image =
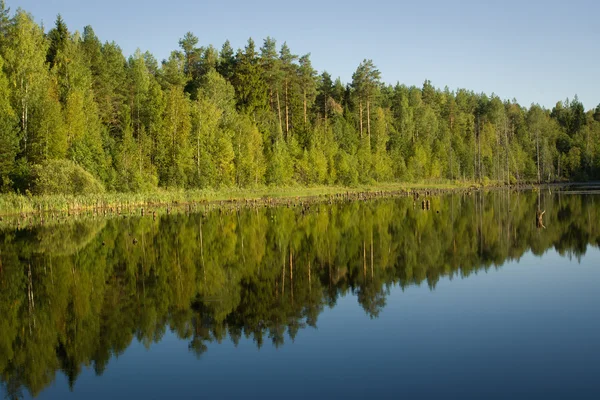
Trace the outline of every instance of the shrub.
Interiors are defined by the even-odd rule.
[[[33,186],[33,193],[38,195],[51,194],[63,194],[70,195],[91,194],[104,193],[104,188],[101,182],[80,166],[69,160],[49,160],[40,165],[35,165],[32,170]]]

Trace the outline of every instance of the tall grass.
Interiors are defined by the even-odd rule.
[[[82,195],[20,195],[12,193],[0,195],[0,215],[54,211],[63,211],[115,207],[140,207],[146,205],[182,204],[198,202],[213,202],[227,200],[236,200],[266,198],[284,198],[307,197],[330,195],[349,192],[351,193],[377,191],[389,192],[431,189],[447,190],[472,186],[471,182],[444,182],[436,183],[421,182],[417,183],[384,183],[372,185],[361,185],[353,187],[335,186],[307,186],[271,187],[265,186],[253,188],[232,188],[197,190],[158,190],[142,193],[109,193]]]

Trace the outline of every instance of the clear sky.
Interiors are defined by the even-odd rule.
[[[227,38],[235,48],[243,47],[249,37],[253,37],[259,48],[266,36],[274,37],[280,45],[286,40],[293,53],[301,55],[310,52],[313,65],[319,72],[325,70],[347,82],[363,58],[373,59],[385,82],[420,86],[428,78],[436,87],[465,88],[476,92],[495,93],[504,99],[516,98],[523,106],[536,102],[550,109],[557,101],[577,95],[587,109],[595,107],[600,101],[600,0],[505,0],[497,1],[475,0],[452,1],[434,0],[409,1],[351,0],[337,2],[324,0],[283,1],[261,0],[194,0],[5,0],[12,12],[20,7],[28,11],[48,29],[53,25],[57,14],[61,13],[71,32],[90,24],[102,41],[117,41],[127,57],[138,48],[151,51],[159,61],[168,57],[170,51],[178,48],[178,40],[189,30],[200,39],[200,45],[212,44],[219,49]]]

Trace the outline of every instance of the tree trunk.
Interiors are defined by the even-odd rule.
[[[172,120],[173,124],[172,141],[172,166],[176,166],[176,143],[177,121],[177,104],[175,107],[175,115]],[[169,174],[169,181],[173,181],[174,177],[171,171]]]
[[[307,103],[306,94],[306,90],[304,90],[303,95],[303,101],[304,119],[304,123],[306,126],[307,122]]]
[[[281,110],[280,103],[279,92],[277,89],[276,95],[277,105],[278,117],[280,133],[283,133],[282,122]]]
[[[497,161],[496,165],[497,164],[496,168],[497,168],[496,175],[496,179],[499,183],[501,179],[501,156],[499,155],[498,154]],[[500,150],[500,138],[496,131],[497,143],[497,149]]]
[[[369,141],[370,141],[371,136],[370,125],[370,102],[368,98],[366,103],[367,107],[367,129]]]
[[[308,274],[309,290],[309,294],[311,291],[311,264],[309,259],[308,266]]]
[[[285,254],[283,254],[282,265],[282,297],[284,296],[285,292]]]
[[[480,138],[481,132],[480,121],[478,117],[478,133],[477,137],[478,151],[478,174],[479,180],[481,183],[482,179],[482,175],[481,160],[481,143]]]
[[[325,96],[324,105],[324,114],[325,130],[327,130],[328,116],[327,104],[329,96]]]
[[[366,244],[364,240],[363,241],[363,275],[365,282],[366,280]]]
[[[359,103],[359,115],[360,123],[359,121],[360,127],[360,136],[362,140],[363,134],[363,112],[362,99]]]
[[[540,130],[536,131],[536,145],[537,163],[537,177],[538,185],[540,182],[540,169],[539,150],[539,131]]]
[[[22,99],[22,128],[24,140],[24,151],[25,157],[27,160],[27,152],[28,130],[28,104],[27,100],[28,90],[27,84],[25,84],[25,95]]]
[[[452,145],[450,145],[450,151],[449,149],[450,157],[450,178],[453,179],[453,156]]]
[[[371,230],[371,234],[370,253],[371,274],[371,278],[373,281],[374,273],[374,261],[373,242],[373,233]]]
[[[138,135],[139,154],[139,172],[141,177],[142,175],[143,158],[143,154],[142,144],[140,140]]]
[[[291,288],[290,288],[292,304],[293,304],[294,297],[293,278],[293,252],[291,246],[290,247],[290,284]]]
[[[474,147],[473,151],[474,159],[473,181],[475,181],[477,174],[477,137],[475,137],[474,140]],[[477,133],[475,132],[473,133],[477,135]]]
[[[509,161],[510,149],[508,131],[507,123],[505,122],[504,130],[505,136],[506,159],[507,182],[507,185],[510,186],[510,165]]]
[[[286,79],[285,86],[285,108],[286,128],[286,137],[289,138],[289,110],[288,91],[288,83]]]
[[[203,236],[202,219],[202,215],[199,220],[200,222],[200,230],[199,234],[200,234],[201,260],[204,276],[205,281],[206,279],[206,274],[204,258],[203,243]]]

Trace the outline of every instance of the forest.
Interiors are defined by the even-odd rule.
[[[118,192],[148,192],[156,190],[303,185],[352,185],[383,182],[463,182],[507,184],[592,179],[600,178],[600,106],[587,111],[577,97],[558,102],[550,111],[534,103],[528,107],[491,95],[460,89],[436,88],[427,79],[421,87],[384,83],[373,60],[363,60],[348,83],[325,71],[319,72],[312,67],[310,54],[297,55],[284,43],[267,36],[260,44],[250,38],[244,48],[234,50],[228,40],[219,48],[201,42],[192,32],[185,33],[167,60],[158,61],[152,54],[138,50],[127,58],[115,42],[102,42],[88,25],[81,32],[69,30],[60,15],[49,30],[36,23],[32,15],[18,8],[14,13],[0,0],[0,192],[28,194],[68,194]]]
[[[600,246],[600,205],[594,195],[576,195],[546,192],[497,190],[432,197],[432,211],[421,210],[410,198],[313,204],[310,208],[278,206],[163,215],[155,219],[150,215],[125,218],[106,218],[91,215],[55,224],[40,224],[19,229],[0,226],[0,391],[3,386],[10,398],[23,398],[23,390],[35,396],[63,373],[73,388],[82,372],[89,366],[100,376],[132,343],[139,342],[149,348],[172,331],[198,357],[220,342],[251,340],[258,346],[284,346],[303,330],[319,326],[319,316],[345,295],[351,295],[368,316],[376,319],[384,309],[392,286],[411,291],[412,285],[426,285],[433,291],[440,280],[467,279],[474,274],[483,274],[530,253],[540,256],[552,249],[562,256],[579,259]],[[537,208],[546,209],[546,228],[537,228],[531,211]],[[526,261],[516,268],[530,268]],[[577,268],[571,268],[569,274],[577,275]],[[541,268],[540,274],[553,273]]]

